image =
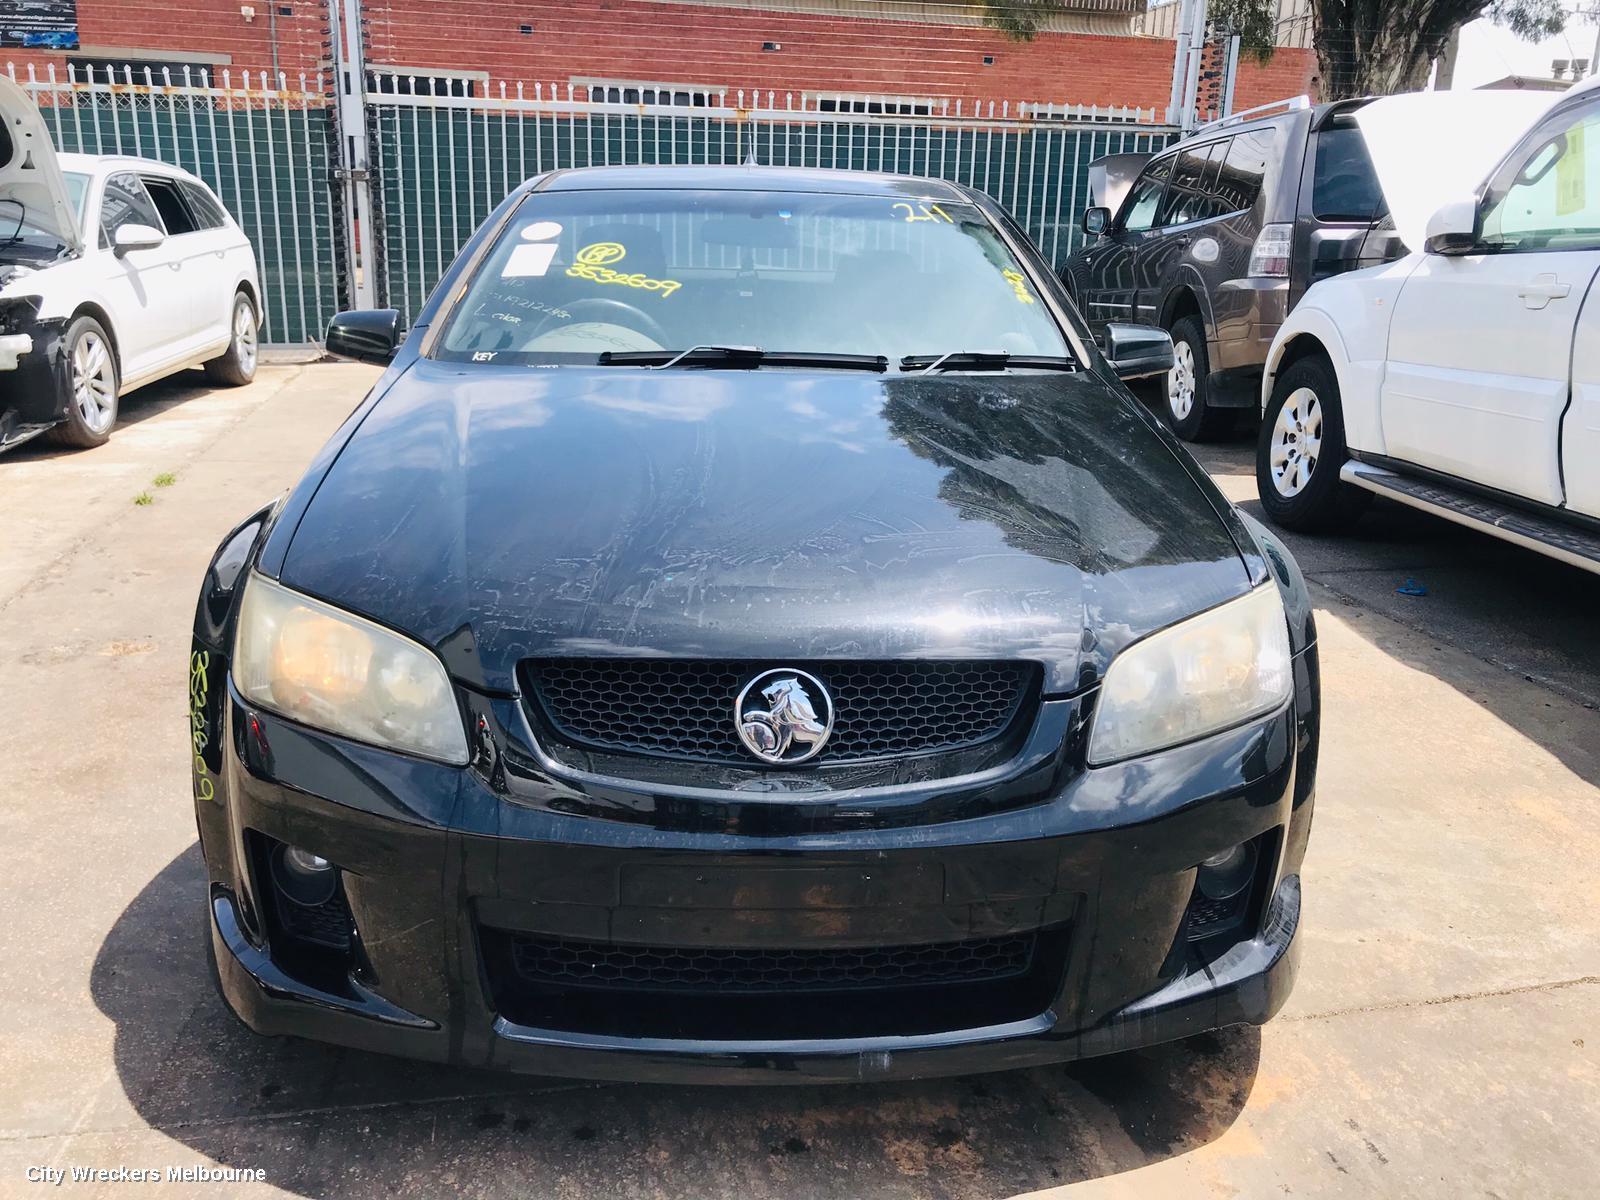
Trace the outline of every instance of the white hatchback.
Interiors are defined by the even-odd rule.
[[[38,109],[18,86],[0,76],[0,406],[0,451],[47,430],[62,443],[86,448],[104,443],[116,421],[119,395],[184,368],[202,364],[212,381],[233,385],[248,383],[254,376],[261,319],[260,292],[255,255],[247,238],[206,183],[179,168],[145,158],[56,154]]]

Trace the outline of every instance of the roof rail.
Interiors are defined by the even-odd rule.
[[[1253,107],[1197,127],[1188,135],[1193,136],[1255,119],[1275,110],[1286,112],[1302,111],[1311,107],[1311,100],[1307,94],[1301,95]]]

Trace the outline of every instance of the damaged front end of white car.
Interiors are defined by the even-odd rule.
[[[21,88],[8,79],[0,78],[0,237],[0,450],[8,449],[59,422],[63,391],[57,377],[62,367],[61,341],[67,321],[64,316],[43,317],[47,270],[83,252],[76,208],[39,111]]]

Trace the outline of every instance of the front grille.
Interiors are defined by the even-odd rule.
[[[331,948],[344,950],[350,947],[353,924],[350,910],[341,886],[325,903],[314,906],[297,905],[278,892],[278,912],[285,931],[296,937]]]
[[[674,948],[609,944],[522,935],[511,937],[512,963],[523,980],[574,985],[621,986],[667,991],[715,990],[721,992],[828,991],[916,984],[938,984],[994,981],[1022,974],[1030,967],[1036,936],[1031,934],[926,945],[855,948],[786,949]]]
[[[1035,1017],[1048,1009],[1064,976],[1069,930],[1059,927],[933,944],[866,947],[715,948],[604,943],[479,926],[484,977],[494,1009],[512,1023],[532,1028],[639,1038],[752,1040],[908,1035],[984,1027]]]
[[[956,750],[988,742],[1008,731],[1034,689],[1039,669],[1033,664],[1003,661],[830,661],[763,663],[717,660],[587,658],[530,660],[525,666],[528,688],[553,731],[565,741],[599,750],[748,765],[754,762],[738,739],[732,714],[742,687],[768,665],[801,669],[821,679],[834,700],[834,730],[815,762],[845,763]]]
[[[1196,892],[1190,903],[1186,919],[1186,936],[1190,941],[1202,940],[1230,930],[1241,923],[1250,899],[1248,889],[1243,893],[1223,899],[1215,899],[1204,896]]]

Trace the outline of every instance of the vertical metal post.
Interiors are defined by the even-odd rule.
[[[1194,0],[1181,0],[1174,27],[1175,53],[1169,103],[1166,114],[1167,124],[1178,124],[1181,118],[1181,107],[1187,75],[1191,10]]]
[[[1235,88],[1238,74],[1238,65],[1241,43],[1241,35],[1235,34],[1229,38],[1227,53],[1223,96],[1220,116],[1226,118],[1232,114],[1234,107]]]
[[[336,172],[343,193],[345,218],[343,234],[350,271],[347,303],[354,308],[376,307],[372,254],[376,245],[369,180],[368,140],[361,0],[328,0],[336,102],[335,114],[338,139],[338,167]]]
[[[1198,92],[1201,63],[1204,56],[1205,35],[1207,15],[1206,0],[1189,0],[1190,21],[1183,97],[1181,102],[1180,125],[1185,135],[1198,124]]]

